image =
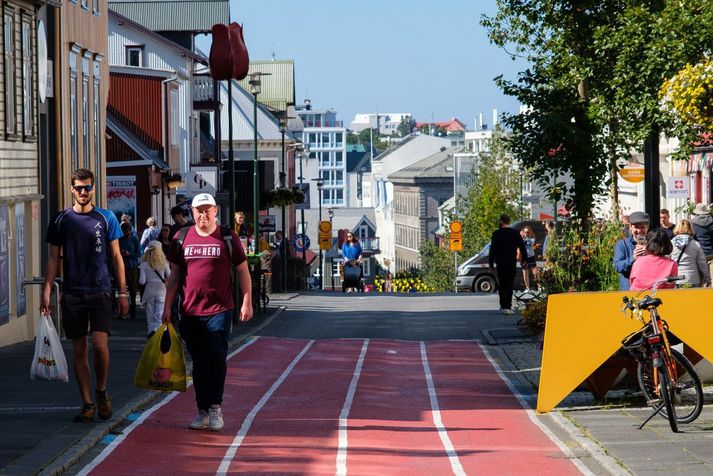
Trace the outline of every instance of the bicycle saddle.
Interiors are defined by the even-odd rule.
[[[648,295],[638,303],[638,307],[641,309],[646,309],[656,308],[663,303],[660,298],[654,298]]]

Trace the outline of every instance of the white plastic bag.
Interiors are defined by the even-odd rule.
[[[35,344],[35,351],[31,368],[31,379],[58,380],[68,382],[68,368],[64,352],[57,332],[50,316],[44,314],[40,316],[37,328],[37,334]]]

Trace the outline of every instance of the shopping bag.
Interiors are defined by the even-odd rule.
[[[31,367],[31,379],[58,380],[68,382],[68,368],[64,352],[57,331],[49,314],[42,314],[39,318],[35,343],[35,350]]]
[[[140,388],[162,391],[186,391],[186,367],[183,347],[173,325],[169,323],[161,325],[154,334],[147,342],[136,369],[134,380],[134,385]]]

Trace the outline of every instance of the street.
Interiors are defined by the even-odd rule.
[[[537,474],[639,474],[683,470],[692,474],[710,474],[713,451],[709,451],[713,413],[707,406],[701,418],[676,435],[669,433],[665,419],[655,418],[643,431],[635,428],[650,411],[613,393],[609,403],[594,402],[588,392],[576,391],[555,411],[540,416],[534,412],[539,356],[537,340],[518,331],[515,317],[503,317],[497,310],[497,295],[364,294],[318,293],[301,295],[274,295],[271,310],[247,327],[234,332],[223,408],[226,426],[220,433],[196,431],[186,428],[195,413],[193,389],[183,393],[157,394],[133,388],[130,380],[140,349],[141,321],[120,324],[113,346],[112,382],[116,411],[111,421],[82,424],[70,423],[77,397],[73,375],[68,384],[31,381],[24,370],[11,380],[16,388],[0,409],[1,441],[6,457],[0,474],[437,474],[475,474],[480,473]],[[31,405],[23,405],[22,394],[33,396]],[[60,390],[53,392],[37,392],[38,388]]]

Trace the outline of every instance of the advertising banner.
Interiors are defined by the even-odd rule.
[[[121,220],[121,215],[125,213],[132,217],[132,225],[136,226],[136,176],[111,176],[106,178],[107,188],[107,208],[114,213],[119,221]]]

